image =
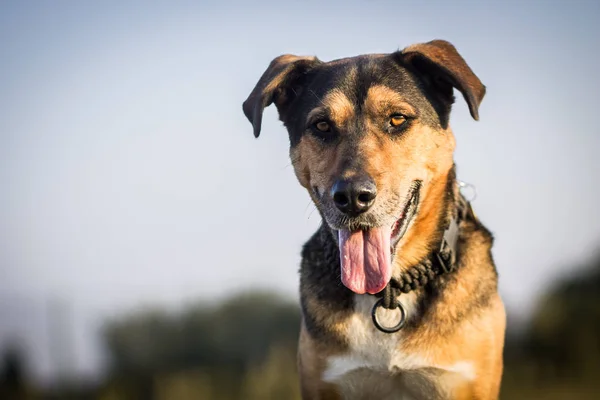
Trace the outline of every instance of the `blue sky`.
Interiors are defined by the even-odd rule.
[[[600,4],[592,1],[396,2],[374,0],[357,2],[75,2],[3,2],[0,11],[0,289],[0,347],[15,336],[22,337],[35,362],[38,377],[54,375],[47,333],[47,303],[63,302],[69,310],[72,370],[88,374],[97,371],[103,360],[96,333],[104,318],[148,305],[175,309],[199,298],[214,301],[233,291],[265,286],[296,297],[299,248],[320,221],[296,180],[287,156],[288,138],[273,108],[266,111],[260,140],[255,140],[240,107],[271,59],[283,53],[312,54],[327,60],[363,53],[389,52],[416,42],[440,38],[452,41],[488,89],[476,123],[459,95],[450,121],[457,138],[458,177],[477,186],[476,212],[496,236],[494,254],[501,276],[501,291],[510,311],[526,316],[546,287],[589,258],[600,244],[599,134],[597,126]]]

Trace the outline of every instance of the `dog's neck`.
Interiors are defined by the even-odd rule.
[[[468,201],[459,192],[453,168],[446,184],[445,198],[443,202],[444,206],[438,214],[436,226],[438,227],[437,232],[433,235],[425,248],[430,249],[426,256],[415,264],[407,267],[401,272],[393,277],[383,291],[375,295],[382,298],[378,304],[383,308],[394,309],[401,305],[398,301],[398,297],[403,293],[408,293],[433,284],[438,277],[454,272],[458,267],[458,241],[460,233],[460,228],[466,224],[479,224]],[[439,289],[441,284],[434,285]],[[439,231],[443,231],[440,238]]]
[[[323,341],[330,335],[319,335],[323,327],[320,322],[312,319],[312,314],[308,308],[307,299],[316,296],[319,302],[326,304],[328,312],[335,313],[351,313],[354,302],[354,293],[341,284],[340,255],[335,231],[331,230],[326,223],[322,223],[319,229],[304,246],[302,253],[301,280],[301,302],[306,325],[311,334],[320,336]],[[446,176],[441,201],[438,202],[438,208],[434,210],[436,227],[425,237],[417,237],[415,246],[423,247],[428,250],[421,258],[414,260],[412,264],[404,264],[401,269],[396,268],[393,278],[397,280],[401,278],[402,274],[428,261],[439,247],[445,230],[450,220],[455,217],[461,200],[453,167]],[[438,293],[443,290],[445,278],[441,276],[429,282],[423,287],[418,288],[416,292],[421,316],[430,303],[436,298]],[[419,318],[410,318],[403,330],[410,329],[419,325]],[[411,231],[414,226],[406,232]]]

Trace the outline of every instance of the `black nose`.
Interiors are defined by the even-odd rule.
[[[355,177],[347,180],[339,180],[332,186],[331,194],[334,202],[338,209],[344,213],[350,215],[357,215],[366,212],[373,204],[376,198],[377,190],[374,182],[369,177]]]

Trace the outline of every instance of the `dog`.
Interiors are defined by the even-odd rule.
[[[453,158],[455,139],[448,122],[456,88],[463,96],[474,119],[479,120],[479,106],[487,90],[452,44],[441,39],[386,54],[370,54],[324,62],[313,56],[280,55],[271,62],[242,107],[258,138],[264,108],[274,103],[289,134],[291,161],[298,181],[306,189],[322,218],[322,225],[303,247],[300,274],[300,293],[302,317],[297,355],[302,399],[498,399],[503,365],[502,358],[506,319],[504,306],[497,289],[497,272],[491,253],[493,237],[478,219],[460,191]]]

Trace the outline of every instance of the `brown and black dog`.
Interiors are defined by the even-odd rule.
[[[463,94],[473,118],[478,120],[478,107],[485,93],[485,87],[450,43],[437,39],[389,54],[364,55],[327,62],[311,57],[284,55],[273,60],[242,107],[253,126],[255,136],[259,137],[263,109],[274,102],[290,136],[290,155],[298,181],[307,191],[322,216],[323,224],[303,248],[300,290],[303,317],[299,345],[299,369],[303,399],[494,399],[498,397],[503,365],[502,360],[506,313],[497,289],[497,274],[491,255],[492,237],[476,218],[459,190],[452,159],[456,141],[448,122],[455,88]]]

